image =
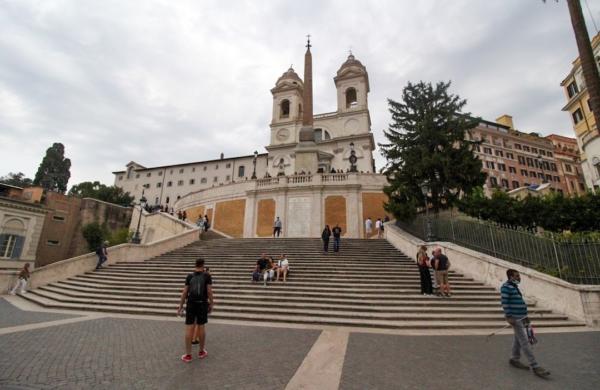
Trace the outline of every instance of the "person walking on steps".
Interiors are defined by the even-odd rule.
[[[103,263],[107,261],[107,257],[108,255],[107,251],[107,247],[109,243],[108,241],[104,241],[96,250],[96,255],[98,256],[98,260],[97,264],[96,269],[98,269],[102,268]]]
[[[328,251],[329,241],[332,233],[330,228],[329,225],[325,225],[325,227],[323,231],[321,236],[323,243],[323,250],[326,254]]]
[[[367,239],[371,237],[372,231],[373,223],[370,217],[368,217],[365,221],[365,238]]]
[[[16,285],[11,289],[10,293],[11,295],[15,295],[17,290],[20,289],[20,294],[25,294],[26,292],[26,288],[27,282],[30,276],[30,271],[29,269],[30,265],[29,263],[25,263],[23,267],[20,271],[18,275]]]
[[[433,291],[432,286],[431,275],[429,269],[429,260],[427,252],[427,247],[423,245],[419,250],[416,257],[417,263],[419,269],[421,286],[421,293],[424,295],[432,295]]]
[[[528,317],[527,306],[518,287],[521,281],[519,272],[511,268],[507,272],[507,280],[501,287],[501,302],[506,320],[513,328],[514,336],[512,350],[512,355],[509,361],[511,366],[521,369],[532,369],[535,375],[545,378],[551,373],[538,364],[532,351],[529,340],[528,331],[530,324]],[[529,366],[520,362],[521,350],[529,361]]]
[[[279,217],[276,217],[276,221],[275,219],[274,224],[273,236],[274,238],[278,238],[280,236],[282,227],[282,223]]]
[[[204,269],[204,259],[198,258],[195,263],[195,269],[193,273],[187,275],[185,282],[185,286],[182,291],[177,313],[180,317],[183,312],[183,306],[186,305],[185,316],[185,322],[186,326],[185,335],[185,354],[181,356],[181,360],[187,363],[192,362],[192,342],[195,335],[198,338],[200,347],[198,357],[202,359],[207,357],[208,353],[205,347],[206,335],[204,326],[207,322],[208,316],[214,306],[214,300],[212,288],[212,276]]]
[[[332,231],[332,232],[334,239],[334,252],[339,252],[340,247],[340,243],[342,231],[341,226],[340,228],[338,224],[336,224]]]

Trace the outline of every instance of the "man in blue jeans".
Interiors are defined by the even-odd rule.
[[[333,229],[332,228],[332,232],[334,239],[334,244],[333,246],[334,252],[339,252],[340,242],[342,230],[337,223]]]
[[[520,362],[520,356],[522,350],[525,355],[535,375],[545,378],[549,376],[550,372],[539,366],[534,356],[530,346],[527,331],[529,324],[527,306],[518,287],[521,280],[519,272],[513,269],[508,269],[507,274],[508,280],[501,286],[501,301],[506,320],[512,327],[514,332],[514,336],[511,359],[509,360],[509,364],[514,367],[528,370],[530,367]]]

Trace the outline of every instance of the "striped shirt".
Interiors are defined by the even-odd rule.
[[[506,317],[513,317],[519,319],[527,316],[527,306],[517,285],[510,281],[507,281],[502,285],[501,290],[501,303]]]

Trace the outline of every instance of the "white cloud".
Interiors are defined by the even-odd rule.
[[[313,34],[315,112],[335,111],[336,95],[332,78],[350,49],[368,68],[371,85],[370,107],[376,141],[382,141],[382,132],[389,120],[385,98],[398,99],[408,80],[453,80],[453,91],[469,101],[468,110],[491,120],[502,113],[511,113],[522,130],[573,135],[568,114],[560,111],[565,99],[559,86],[577,52],[565,3],[513,0],[393,1],[269,1],[104,1],[48,0],[42,1],[4,1],[0,13],[0,140],[3,152],[1,176],[9,171],[23,171],[32,177],[46,149],[54,142],[63,142],[73,163],[71,184],[90,179],[112,183],[111,171],[122,169],[131,159],[149,166],[217,158],[222,151],[227,156],[251,154],[268,143],[272,99],[269,91],[278,77],[292,64],[302,74],[305,34]],[[600,4],[589,2],[595,16],[600,20]]]

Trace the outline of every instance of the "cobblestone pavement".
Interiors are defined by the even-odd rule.
[[[55,313],[35,312],[24,311],[17,308],[2,298],[0,298],[0,328],[4,328],[9,327],[28,324],[44,322],[76,317],[78,316],[73,315],[59,314]]]
[[[178,360],[183,352],[183,324],[177,322],[111,318],[103,318],[35,330],[26,331],[0,336],[0,350],[11,352],[0,355],[0,388],[14,388],[141,389],[282,389],[292,377],[318,336],[320,331],[220,325],[207,325],[209,357],[203,360],[196,359],[188,365]]]
[[[352,333],[349,340],[340,385],[340,389],[490,389],[598,389],[600,381],[600,365],[597,360],[600,355],[600,332],[539,334],[539,344],[533,349],[538,362],[553,373],[548,381],[537,377],[528,371],[513,368],[508,365],[512,340],[510,335],[495,336],[486,342],[485,336],[453,336],[417,337]]]

